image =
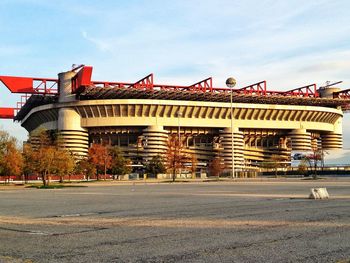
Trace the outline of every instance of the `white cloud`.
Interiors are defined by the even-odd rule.
[[[111,42],[106,39],[100,39],[88,36],[87,32],[86,31],[82,31],[82,34],[83,38],[84,38],[93,44],[101,51],[111,51],[111,46],[112,46]]]

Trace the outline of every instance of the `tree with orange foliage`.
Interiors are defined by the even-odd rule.
[[[175,134],[171,135],[168,141],[167,146],[166,158],[167,160],[166,165],[167,169],[172,171],[172,178],[173,182],[175,181],[176,177],[176,172],[181,170],[181,169],[185,168],[185,163],[189,161],[189,157],[187,153],[184,152],[184,148],[180,137],[180,142],[179,140],[178,135]]]
[[[81,173],[85,175],[87,181],[89,181],[92,176],[96,174],[97,171],[95,165],[88,159],[90,158],[83,158],[77,163],[76,170],[77,173],[81,174]]]
[[[54,139],[47,130],[40,130],[31,135],[36,138],[35,143],[31,144],[25,145],[23,153],[24,163],[24,170],[25,174],[35,173],[41,175],[44,187],[49,186],[50,182],[50,178],[52,174],[58,174],[60,177],[60,182],[63,182],[63,178],[65,174],[70,174],[74,168],[75,164],[74,158],[68,151],[68,150],[61,147],[59,142],[59,138]]]
[[[46,130],[39,130],[35,134],[31,134],[37,138],[35,145],[31,144],[25,147],[23,155],[24,155],[25,165],[25,170],[31,170],[35,173],[41,175],[42,180],[44,187],[49,186],[51,174],[54,172],[55,166],[55,162],[57,158],[57,152],[52,140],[50,136]]]
[[[104,177],[106,180],[106,175],[107,171],[111,166],[112,160],[108,147],[105,146],[101,144],[91,144],[93,145],[89,148],[88,157],[89,155],[89,160],[95,165],[97,172],[97,180],[100,180],[99,176],[100,172],[104,172]]]
[[[35,160],[34,159],[34,150],[32,146],[30,144],[26,143],[23,148],[22,159],[23,157],[23,171],[25,183],[27,183],[27,180],[28,176],[36,172],[36,170],[33,164],[34,164]]]
[[[193,152],[190,156],[191,162],[191,166],[190,168],[192,176],[192,179],[195,179],[196,177],[196,172],[198,164],[198,160],[196,154],[194,153]]]
[[[75,163],[74,157],[71,152],[64,148],[57,148],[56,151],[57,157],[55,163],[55,172],[60,178],[60,183],[64,183],[64,176],[67,175],[69,176],[69,180],[70,182],[71,175],[74,170],[76,164]]]
[[[0,176],[7,176],[8,181],[11,175],[12,175],[16,176],[21,174],[23,166],[23,161],[21,153],[18,149],[17,146],[17,140],[13,137],[10,136],[7,132],[1,131],[0,132]]]
[[[218,157],[215,157],[209,164],[209,171],[210,175],[217,177],[218,180],[220,176],[220,175],[224,170],[225,167],[223,162],[222,158]]]

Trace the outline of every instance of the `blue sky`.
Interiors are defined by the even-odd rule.
[[[313,83],[322,85],[327,81],[343,81],[341,88],[350,88],[350,2],[346,0],[342,1],[291,1],[272,1],[268,0],[250,1],[219,0],[167,1],[139,1],[133,0],[123,1],[13,0],[0,0],[0,75],[10,75],[44,77],[56,77],[58,72],[68,70],[73,63],[90,65],[94,66],[93,80],[135,81],[152,72],[155,74],[155,82],[165,83],[191,84],[210,76],[214,77],[214,86],[223,87],[227,76],[235,76],[239,87],[267,79],[269,89],[278,90],[290,89]],[[1,120],[0,127],[9,130],[21,140],[26,138],[26,131],[11,121]],[[0,107],[15,106],[18,96],[11,95],[2,84],[0,90]],[[344,146],[350,149],[350,117],[346,115],[344,123]]]

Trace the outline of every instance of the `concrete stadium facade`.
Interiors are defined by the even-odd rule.
[[[79,95],[72,93],[72,80],[77,73],[72,71],[59,74],[59,94],[51,102],[33,103],[34,99],[27,101],[27,110],[21,110],[18,119],[31,135],[40,128],[60,132],[65,146],[78,156],[86,156],[90,143],[101,143],[120,146],[126,156],[136,163],[142,160],[146,162],[156,155],[166,154],[168,138],[172,135],[180,135],[186,152],[195,155],[202,170],[216,156],[221,156],[228,171],[232,168],[232,137],[233,133],[234,163],[236,169],[254,169],[275,155],[282,156],[286,161],[290,160],[291,151],[308,151],[316,149],[342,149],[342,125],[343,111],[339,103],[335,103],[328,90],[324,90],[322,98],[297,98],[293,100],[286,98],[272,99],[262,102],[255,96],[240,96],[232,102],[233,129],[231,129],[231,105],[228,94],[219,96],[211,95],[210,99],[191,98],[192,93],[186,93],[188,100],[176,95],[184,92],[171,92],[176,97],[157,96],[142,98],[144,90],[138,90],[130,96],[111,88],[105,96],[94,89],[93,96],[87,92]],[[42,101],[43,95],[35,95]]]

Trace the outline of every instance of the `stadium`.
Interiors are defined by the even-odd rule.
[[[211,77],[187,86],[155,84],[153,73],[138,81],[128,83],[91,80],[93,67],[81,65],[67,72],[59,73],[57,79],[52,79],[0,76],[0,81],[13,93],[22,93],[22,100],[13,108],[0,108],[0,117],[11,119],[20,123],[31,135],[41,128],[60,133],[63,139],[63,145],[78,157],[86,157],[90,143],[101,143],[109,145],[118,145],[126,156],[136,164],[149,161],[152,157],[166,152],[168,140],[172,136],[178,136],[183,144],[183,151],[196,156],[198,163],[198,171],[204,171],[211,160],[217,156],[221,157],[227,170],[231,170],[233,166],[240,171],[253,171],[274,156],[279,156],[288,164],[292,151],[309,151],[313,149],[342,149],[342,118],[350,102],[350,90],[341,90],[333,85],[318,87],[314,84],[287,91],[268,91],[266,80],[241,88],[221,88],[213,87]],[[31,136],[29,142],[34,142],[35,138]]]

